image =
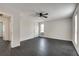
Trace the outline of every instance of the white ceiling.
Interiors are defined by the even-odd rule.
[[[72,4],[71,3],[42,3],[42,4],[41,3],[35,3],[35,4],[34,3],[17,3],[15,4],[15,3],[5,4],[5,3],[4,4],[0,4],[0,10],[6,10],[6,11],[9,10],[9,11],[16,11],[20,13],[22,13],[27,16],[25,17],[36,18],[36,19],[41,19],[41,18],[39,18],[39,17],[35,16],[35,14],[36,12],[41,12],[43,11],[48,13],[48,17],[47,20],[54,20],[54,19],[59,19],[59,18],[68,18],[72,16],[76,6],[77,5],[72,3]],[[42,19],[43,19],[43,18]]]

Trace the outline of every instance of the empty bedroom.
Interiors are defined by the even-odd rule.
[[[78,56],[79,54],[79,26],[77,25],[79,25],[78,21],[79,23],[79,4],[77,3],[0,3],[0,56]]]

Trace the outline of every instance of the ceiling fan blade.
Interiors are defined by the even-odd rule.
[[[48,18],[48,17],[43,15],[44,18]]]
[[[44,15],[48,15],[48,13],[44,13],[46,14],[42,14]]]

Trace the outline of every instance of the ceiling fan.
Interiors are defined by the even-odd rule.
[[[44,13],[40,12],[42,13],[38,13],[39,17],[41,17],[48,18],[47,14],[48,16],[48,13]]]
[[[36,15],[35,16],[46,18],[48,18],[48,13],[42,12],[36,12]]]

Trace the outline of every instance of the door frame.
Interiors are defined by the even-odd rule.
[[[9,15],[3,12],[0,12],[1,15],[2,13],[2,16],[0,16],[0,22],[3,22],[3,31],[5,31],[5,27],[6,29],[8,25],[8,28],[7,33],[3,32],[3,40],[8,41],[12,41],[13,36],[12,38],[13,34],[12,36],[13,32],[12,28],[13,24],[12,19],[13,21],[12,16]],[[9,39],[6,39],[6,35],[8,38]],[[4,26],[7,25],[6,27]],[[8,35],[7,36],[7,34],[8,34]],[[10,44],[11,46],[11,43]]]

